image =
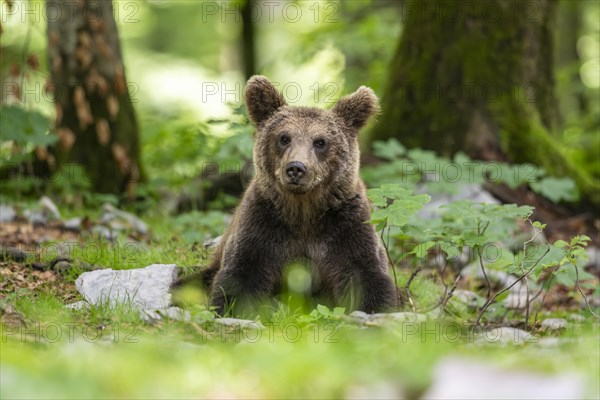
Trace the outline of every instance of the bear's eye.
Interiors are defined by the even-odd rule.
[[[286,145],[290,143],[291,141],[290,137],[286,134],[284,134],[280,136],[279,140],[281,145]]]
[[[322,149],[326,146],[326,141],[323,139],[318,139],[313,142],[313,145],[315,148]]]

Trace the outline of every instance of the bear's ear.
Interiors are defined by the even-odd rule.
[[[284,98],[276,89],[266,77],[258,75],[254,75],[248,81],[245,90],[245,101],[249,116],[253,123],[257,126],[262,125],[271,115],[281,107],[286,105]]]
[[[351,94],[341,98],[338,102],[332,109],[333,113],[342,119],[347,126],[357,130],[363,127],[367,122],[369,118],[379,112],[379,104],[378,99],[372,89],[364,86],[361,86],[358,90]]]

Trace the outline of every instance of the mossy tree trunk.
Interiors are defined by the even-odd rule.
[[[57,169],[66,163],[73,163],[83,166],[91,182],[93,191],[108,193],[127,192],[132,198],[137,183],[142,177],[138,126],[125,75],[117,29],[113,13],[112,1],[81,0],[76,2],[65,0],[48,0],[46,4],[48,19],[48,57],[51,74],[51,88],[54,92],[56,111],[56,129],[59,139],[54,149]]]
[[[254,0],[245,0],[241,6],[242,25],[241,44],[240,42],[244,71],[244,73],[246,80],[248,79],[256,73],[256,51],[255,47],[256,43],[255,32],[255,21],[252,19],[257,17],[253,16],[253,7],[256,8],[260,5]]]
[[[594,185],[585,173],[576,169],[565,155],[554,135],[560,122],[554,80],[553,34],[555,3],[551,0],[492,0],[468,2],[425,1],[411,2],[407,11],[404,29],[390,67],[387,89],[382,97],[382,115],[372,134],[372,140],[384,140],[394,137],[409,147],[427,148],[448,156],[462,150],[474,158],[536,164],[555,176],[571,175],[584,191],[591,194]]]

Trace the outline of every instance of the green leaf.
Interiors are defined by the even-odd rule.
[[[418,258],[422,258],[426,256],[428,254],[428,250],[436,244],[436,242],[432,241],[428,241],[420,244],[414,247],[411,253],[416,255]]]
[[[0,132],[2,136],[2,140],[11,140],[22,145],[28,144],[32,144],[36,146],[45,147],[53,143],[58,139],[57,136],[49,134],[51,123],[49,119],[38,111],[32,110],[26,110],[21,107],[11,105],[1,107],[2,117],[0,120]]]
[[[556,247],[561,248],[568,247],[569,245],[568,243],[563,240],[558,240],[553,243],[553,245]]]
[[[504,292],[498,296],[497,295],[496,301],[498,302],[502,301],[506,299],[510,293],[510,291],[508,290],[505,292]]]
[[[387,160],[394,160],[402,156],[407,152],[405,148],[396,138],[392,138],[385,142],[383,141],[377,141],[373,143],[373,154],[378,157]]]
[[[317,304],[317,310],[320,315],[325,316],[329,316],[331,315],[331,311],[327,306],[319,304],[318,306]]]
[[[442,242],[440,246],[441,250],[445,252],[447,256],[447,259],[455,258],[459,256],[461,252],[460,246],[454,243]]]
[[[335,307],[333,310],[333,316],[341,316],[345,315],[345,308],[343,307]]]
[[[555,203],[557,203],[563,200],[569,202],[576,202],[579,198],[579,193],[574,180],[568,177],[561,178],[551,177],[546,177],[537,182],[531,182],[530,185],[533,190]]]
[[[390,226],[395,226],[400,227],[408,223],[411,218],[430,200],[430,196],[425,194],[417,195],[412,195],[412,192],[396,184],[385,184],[378,188],[368,190],[367,195],[376,207],[380,207],[371,214],[371,222],[376,224],[381,223],[385,223]],[[392,203],[388,204],[391,199]]]
[[[547,224],[543,224],[538,221],[534,221],[532,224],[532,226],[537,228],[544,229],[545,229],[546,225]]]

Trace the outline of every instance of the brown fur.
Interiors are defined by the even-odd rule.
[[[254,157],[256,175],[246,191],[230,225],[223,236],[212,265],[205,272],[205,283],[214,277],[211,287],[211,302],[222,315],[228,305],[235,305],[235,312],[255,308],[263,301],[277,294],[281,290],[283,269],[286,264],[299,259],[307,260],[312,270],[314,294],[346,308],[375,312],[395,306],[396,298],[386,258],[373,227],[366,223],[370,216],[370,208],[359,173],[358,132],[378,110],[378,100],[371,89],[362,87],[352,94],[343,98],[330,110],[288,106],[266,77],[254,76],[247,82],[245,98],[250,118],[256,126]],[[301,162],[306,170],[296,183],[286,170],[293,162]],[[282,144],[284,134],[290,139],[289,143]]]

